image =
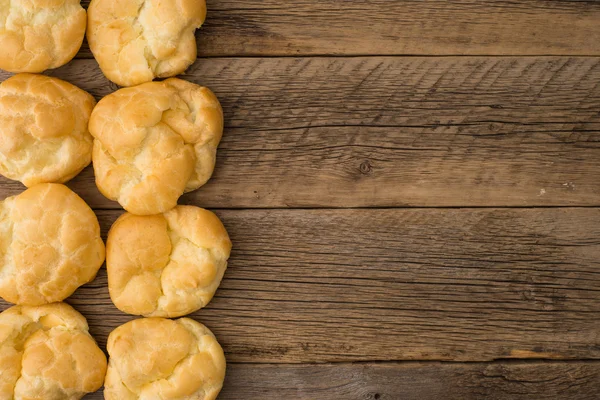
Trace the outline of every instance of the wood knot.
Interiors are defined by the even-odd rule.
[[[489,130],[492,132],[497,132],[501,129],[501,125],[497,123],[490,123],[489,126]]]
[[[367,175],[371,173],[373,169],[373,168],[369,160],[365,160],[360,164],[359,169],[362,174]]]

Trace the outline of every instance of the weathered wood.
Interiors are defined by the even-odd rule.
[[[205,56],[341,55],[600,55],[600,4],[596,1],[546,0],[530,0],[523,2],[503,0],[431,0],[409,1],[387,0],[356,1],[344,0],[299,0],[295,1],[267,0],[252,2],[241,0],[208,0],[208,17],[206,23],[197,33],[199,54]],[[80,53],[79,57],[92,57],[86,44]],[[84,0],[86,6],[90,0]]]
[[[519,58],[461,57],[425,58],[375,57],[371,58],[285,58],[201,59],[184,78],[209,86],[217,92],[224,106],[227,127],[219,152],[215,175],[208,185],[184,197],[181,201],[214,208],[313,207],[477,206],[600,206],[600,58]],[[100,97],[113,91],[117,87],[108,83],[92,60],[78,60],[52,73],[74,83]],[[71,184],[94,208],[115,208],[95,188],[92,171],[87,170]],[[17,194],[23,187],[1,179],[0,195]]]
[[[279,400],[283,399],[306,400],[398,400],[423,400],[427,399],[470,400],[480,399],[493,400],[596,400],[600,391],[600,365],[596,362],[552,362],[548,363],[530,362],[457,364],[453,363],[398,363],[313,365],[229,364],[225,384],[218,400]],[[85,397],[85,400],[102,400],[102,391]]]
[[[390,400],[396,399],[411,400],[438,399],[473,400],[477,399],[496,400],[540,399],[557,400],[597,399],[600,388],[600,364],[591,362],[570,363],[518,363],[464,364],[423,364],[415,363],[399,364],[325,365],[282,366],[274,365],[231,365],[220,400],[233,399],[258,400],[301,399]]]
[[[402,360],[486,361],[501,358],[600,358],[600,209],[596,208],[554,209],[278,210],[218,210],[235,244],[229,268],[213,302],[205,309],[192,315],[213,330],[223,345],[230,362],[277,363]],[[68,300],[89,319],[92,332],[103,346],[111,329],[131,319],[114,308],[108,296],[106,274],[103,268],[95,281],[79,290]],[[98,211],[104,233],[120,213],[112,210]]]

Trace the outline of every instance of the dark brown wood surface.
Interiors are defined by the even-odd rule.
[[[208,18],[198,34],[198,52],[203,56],[396,55],[600,55],[600,33],[598,27],[600,16],[600,5],[599,1],[565,0],[534,0],[520,1],[498,0],[300,0],[293,1],[265,0],[250,2],[242,0],[207,0]],[[80,57],[92,57],[85,45]],[[85,6],[90,0],[82,0]]]
[[[598,341],[600,326],[600,208],[494,209],[280,210],[218,210],[235,246],[225,278],[212,303],[192,316],[211,328],[223,344],[229,362],[292,363],[419,360],[485,361],[504,358],[600,359]],[[93,335],[103,344],[111,330],[132,318],[115,309],[108,295],[106,273],[103,268],[94,282],[79,289],[68,301],[88,318]],[[105,234],[121,211],[97,211]]]
[[[595,400],[600,389],[600,364],[595,362],[575,362],[567,363],[545,362],[499,362],[462,364],[450,363],[383,363],[318,365],[262,364],[230,364],[224,388],[219,400],[278,400],[284,399],[305,400],[413,400],[434,399],[537,400],[554,400],[561,398],[572,400]],[[103,397],[99,393],[86,397],[86,400],[99,400]]]
[[[212,88],[223,102],[227,128],[218,153],[218,163],[213,179],[206,186],[183,197],[181,202],[213,208],[459,206],[600,206],[600,107],[600,58],[529,57],[525,58],[467,57],[410,58],[387,57],[329,58],[234,58],[200,59],[184,77]],[[101,74],[95,60],[77,60],[51,74],[70,81],[100,98],[116,89]],[[93,208],[119,207],[98,194],[91,169],[76,178],[73,184]],[[3,180],[3,190],[16,195],[23,186]]]
[[[214,209],[224,221],[235,247],[223,283],[209,306],[191,316],[211,327],[226,351],[229,373],[220,399],[480,400],[598,400],[600,389],[600,2],[570,0],[492,1],[462,0],[274,1],[208,0],[209,18],[197,35],[200,59],[181,77],[214,89],[223,105],[227,124],[213,178],[204,188],[183,196],[180,202]],[[88,318],[91,332],[104,350],[109,331],[134,317],[119,312],[109,299],[104,267],[95,280],[66,300]],[[105,80],[85,43],[76,60],[50,74],[74,83],[100,98],[119,88]],[[87,168],[69,184],[98,214],[104,235],[121,212],[119,205],[104,198],[95,187],[92,168]],[[23,191],[22,185],[0,177],[0,199]],[[102,399],[101,391],[84,399]],[[0,71],[0,82],[11,75]]]

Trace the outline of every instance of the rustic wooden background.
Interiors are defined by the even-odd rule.
[[[220,399],[242,400],[505,399],[600,399],[600,1],[550,0],[507,1],[495,0],[330,0],[262,1],[208,0],[209,18],[198,34],[200,59],[183,77],[214,89],[225,108],[226,128],[214,177],[205,187],[182,198],[182,202],[216,210],[230,232],[235,247],[226,276],[212,304],[192,316],[213,329],[228,355],[228,376]],[[103,348],[110,330],[132,318],[119,312],[110,302],[104,268],[95,281],[79,289],[68,301],[88,318],[91,331]],[[103,77],[86,45],[75,61],[49,74],[68,80],[100,98],[117,88]],[[89,168],[69,184],[98,212],[104,235],[122,210],[99,194]],[[23,187],[2,179],[1,196],[18,194]],[[85,399],[102,399],[100,392]]]

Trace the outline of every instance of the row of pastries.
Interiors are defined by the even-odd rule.
[[[92,0],[86,12],[78,0],[11,0],[5,8],[0,1],[0,68],[17,74],[0,83],[0,174],[26,185],[24,192],[0,201],[0,297],[16,305],[0,313],[0,399],[76,400],[104,385],[105,400],[153,399],[214,400],[223,386],[226,364],[224,353],[213,333],[204,325],[186,316],[210,303],[225,273],[232,245],[225,227],[213,212],[194,206],[177,205],[180,195],[203,186],[212,175],[224,126],[222,109],[216,95],[207,88],[175,77],[197,60],[195,31],[206,20],[205,0]],[[123,312],[141,317],[116,328],[107,339],[108,360],[90,333],[86,318],[64,301],[79,287],[92,281],[105,261],[110,297],[116,307]],[[67,64],[77,54],[86,33],[90,48],[105,77],[123,87],[97,102],[92,95],[66,81],[39,73]],[[119,203],[126,211],[114,223],[104,244],[97,216],[84,200],[65,185],[92,162],[97,187],[104,196]]]

